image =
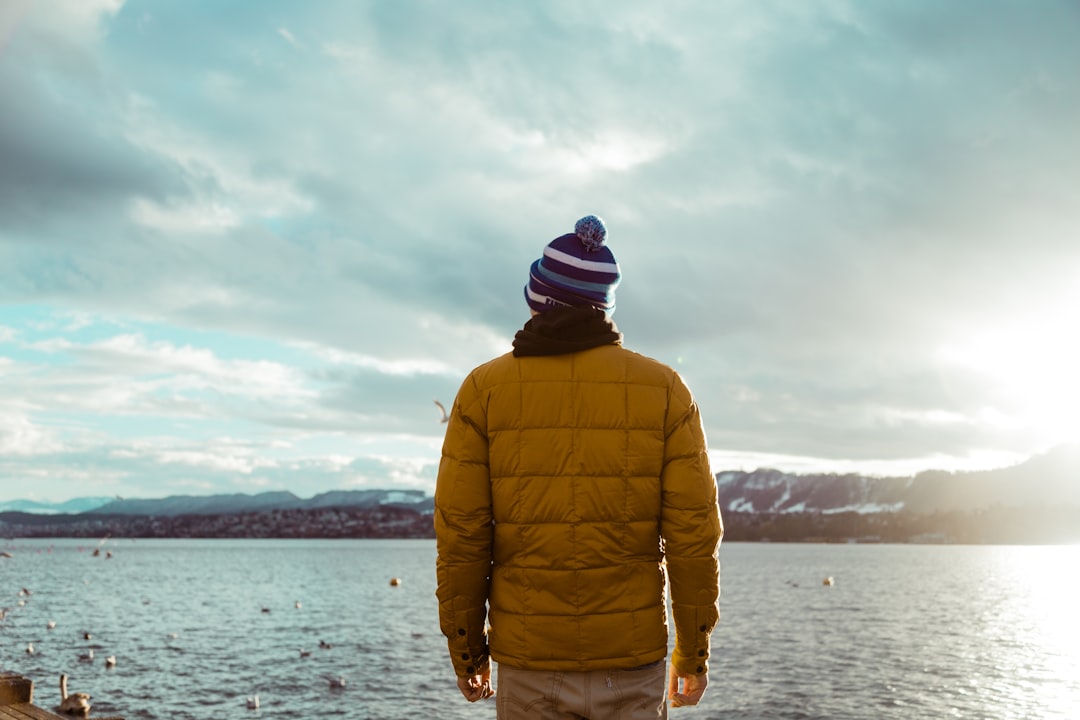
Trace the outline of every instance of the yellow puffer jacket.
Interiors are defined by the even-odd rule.
[[[440,620],[459,677],[483,672],[490,656],[497,662],[525,669],[575,671],[636,667],[663,659],[668,651],[665,570],[670,580],[676,636],[673,664],[684,674],[706,673],[711,633],[718,619],[718,550],[722,527],[700,416],[690,392],[673,369],[613,343],[575,353],[543,357],[501,356],[475,369],[465,380],[454,403],[444,443],[435,498]],[[485,613],[490,621],[490,639],[485,634]]]

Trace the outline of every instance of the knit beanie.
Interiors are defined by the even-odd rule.
[[[574,232],[557,237],[545,247],[542,257],[531,264],[529,282],[525,287],[525,298],[530,308],[538,312],[561,306],[593,306],[609,314],[615,310],[615,290],[621,279],[619,266],[611,250],[604,245],[607,231],[603,221],[595,215],[589,215],[577,220]]]

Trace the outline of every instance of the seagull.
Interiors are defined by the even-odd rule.
[[[105,660],[105,667],[110,668],[115,667],[117,661],[115,655],[109,655]]]
[[[85,654],[80,654],[77,659],[82,662],[92,662],[94,658],[94,651],[91,647]]]
[[[56,622],[50,619],[47,623],[47,629],[54,629],[56,626]]]
[[[28,642],[26,649],[26,653],[31,655],[36,653],[36,651],[31,641],[29,644]]]
[[[435,399],[434,402],[441,412],[441,416],[440,423],[447,423],[449,419],[448,414],[443,404],[437,399]]]
[[[345,687],[347,683],[344,677],[340,675],[336,677],[332,676],[327,676],[328,683],[331,689],[340,689]]]
[[[247,698],[247,709],[259,709],[260,705],[259,696],[256,694]]]
[[[63,673],[60,677],[61,704],[57,709],[59,713],[84,717],[88,717],[90,712],[90,694],[81,692],[68,694],[67,689],[67,675]]]

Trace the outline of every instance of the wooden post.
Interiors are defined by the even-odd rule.
[[[0,677],[0,706],[22,703],[31,703],[33,695],[33,681],[11,672],[1,672]]]

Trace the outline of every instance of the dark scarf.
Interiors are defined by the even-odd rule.
[[[589,306],[556,307],[532,317],[516,335],[513,344],[514,357],[556,355],[572,353],[608,344],[622,345],[622,337],[614,323],[602,310]]]

